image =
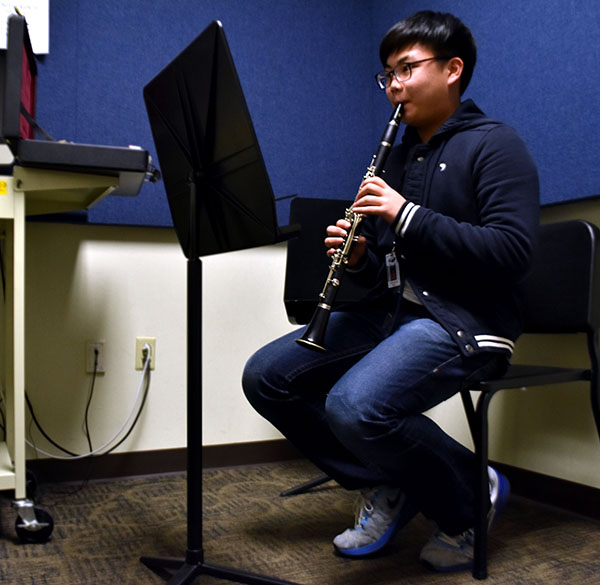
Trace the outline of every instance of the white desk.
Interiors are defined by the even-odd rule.
[[[47,170],[15,166],[12,176],[0,176],[0,229],[4,237],[4,251],[6,278],[6,294],[4,316],[5,340],[3,382],[6,404],[6,442],[0,442],[0,490],[15,490],[16,507],[25,523],[32,520],[33,504],[26,499],[25,434],[25,238],[26,216],[31,215],[88,209],[119,186],[119,177]]]

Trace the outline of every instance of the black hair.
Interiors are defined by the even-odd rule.
[[[464,66],[460,82],[460,92],[462,96],[470,81],[476,61],[477,51],[476,42],[469,28],[457,18],[451,14],[425,10],[418,12],[396,23],[386,34],[383,38],[380,45],[380,57],[382,64],[386,66],[388,57],[393,53],[415,43],[419,43],[429,47],[440,57],[447,58],[458,57],[463,61]]]

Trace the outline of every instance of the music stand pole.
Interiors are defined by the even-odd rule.
[[[164,569],[176,569],[175,573],[168,582],[169,585],[183,585],[192,583],[198,576],[203,574],[233,582],[251,585],[299,585],[295,583],[226,567],[204,563],[203,538],[203,513],[202,506],[203,484],[202,389],[202,263],[196,252],[197,232],[196,221],[197,189],[194,181],[190,179],[190,237],[193,243],[187,262],[187,547],[185,559],[148,557],[141,557],[141,562],[155,572],[164,572]]]

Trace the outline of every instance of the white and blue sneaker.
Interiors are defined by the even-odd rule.
[[[333,543],[336,552],[342,555],[352,557],[360,557],[370,555],[380,550],[388,544],[396,532],[410,521],[417,511],[400,489],[384,486],[362,490],[356,506],[355,524],[353,528],[349,528],[334,538]]]
[[[420,560],[431,569],[442,572],[453,572],[472,568],[474,553],[473,549],[474,539],[474,532],[472,528],[456,536],[449,536],[438,529],[420,552]],[[490,530],[493,523],[506,504],[510,495],[510,485],[506,477],[498,473],[495,469],[488,467],[491,506],[488,515],[488,530]]]
[[[490,498],[491,506],[488,515],[488,531],[490,530],[499,513],[503,512],[510,495],[510,484],[507,478],[499,473],[491,467],[488,467],[488,471],[490,490]]]

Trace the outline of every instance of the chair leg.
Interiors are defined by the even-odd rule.
[[[591,383],[591,402],[592,410],[599,438],[600,438],[600,388],[594,374],[592,374],[593,376]]]
[[[600,398],[599,394],[600,390],[593,388],[591,397],[592,405],[592,409],[599,438],[600,438]]]
[[[293,487],[281,492],[280,497],[287,497],[296,495],[304,493],[309,491],[313,488],[328,482],[332,479],[327,475],[323,475],[301,484]]]
[[[476,430],[478,425],[471,395],[470,391],[468,390],[461,390],[460,394],[465,412],[469,428],[474,445],[476,440]]]
[[[600,439],[600,391],[599,370],[600,366],[598,356],[599,350],[596,335],[595,333],[588,333],[588,347],[592,362],[592,369],[590,383],[591,405],[594,418],[598,434]]]
[[[482,580],[487,578],[488,519],[489,503],[488,445],[488,409],[492,394],[490,393],[482,392],[479,398],[476,411],[477,421],[474,440],[477,470],[475,497],[474,557],[472,574],[474,578]]]

